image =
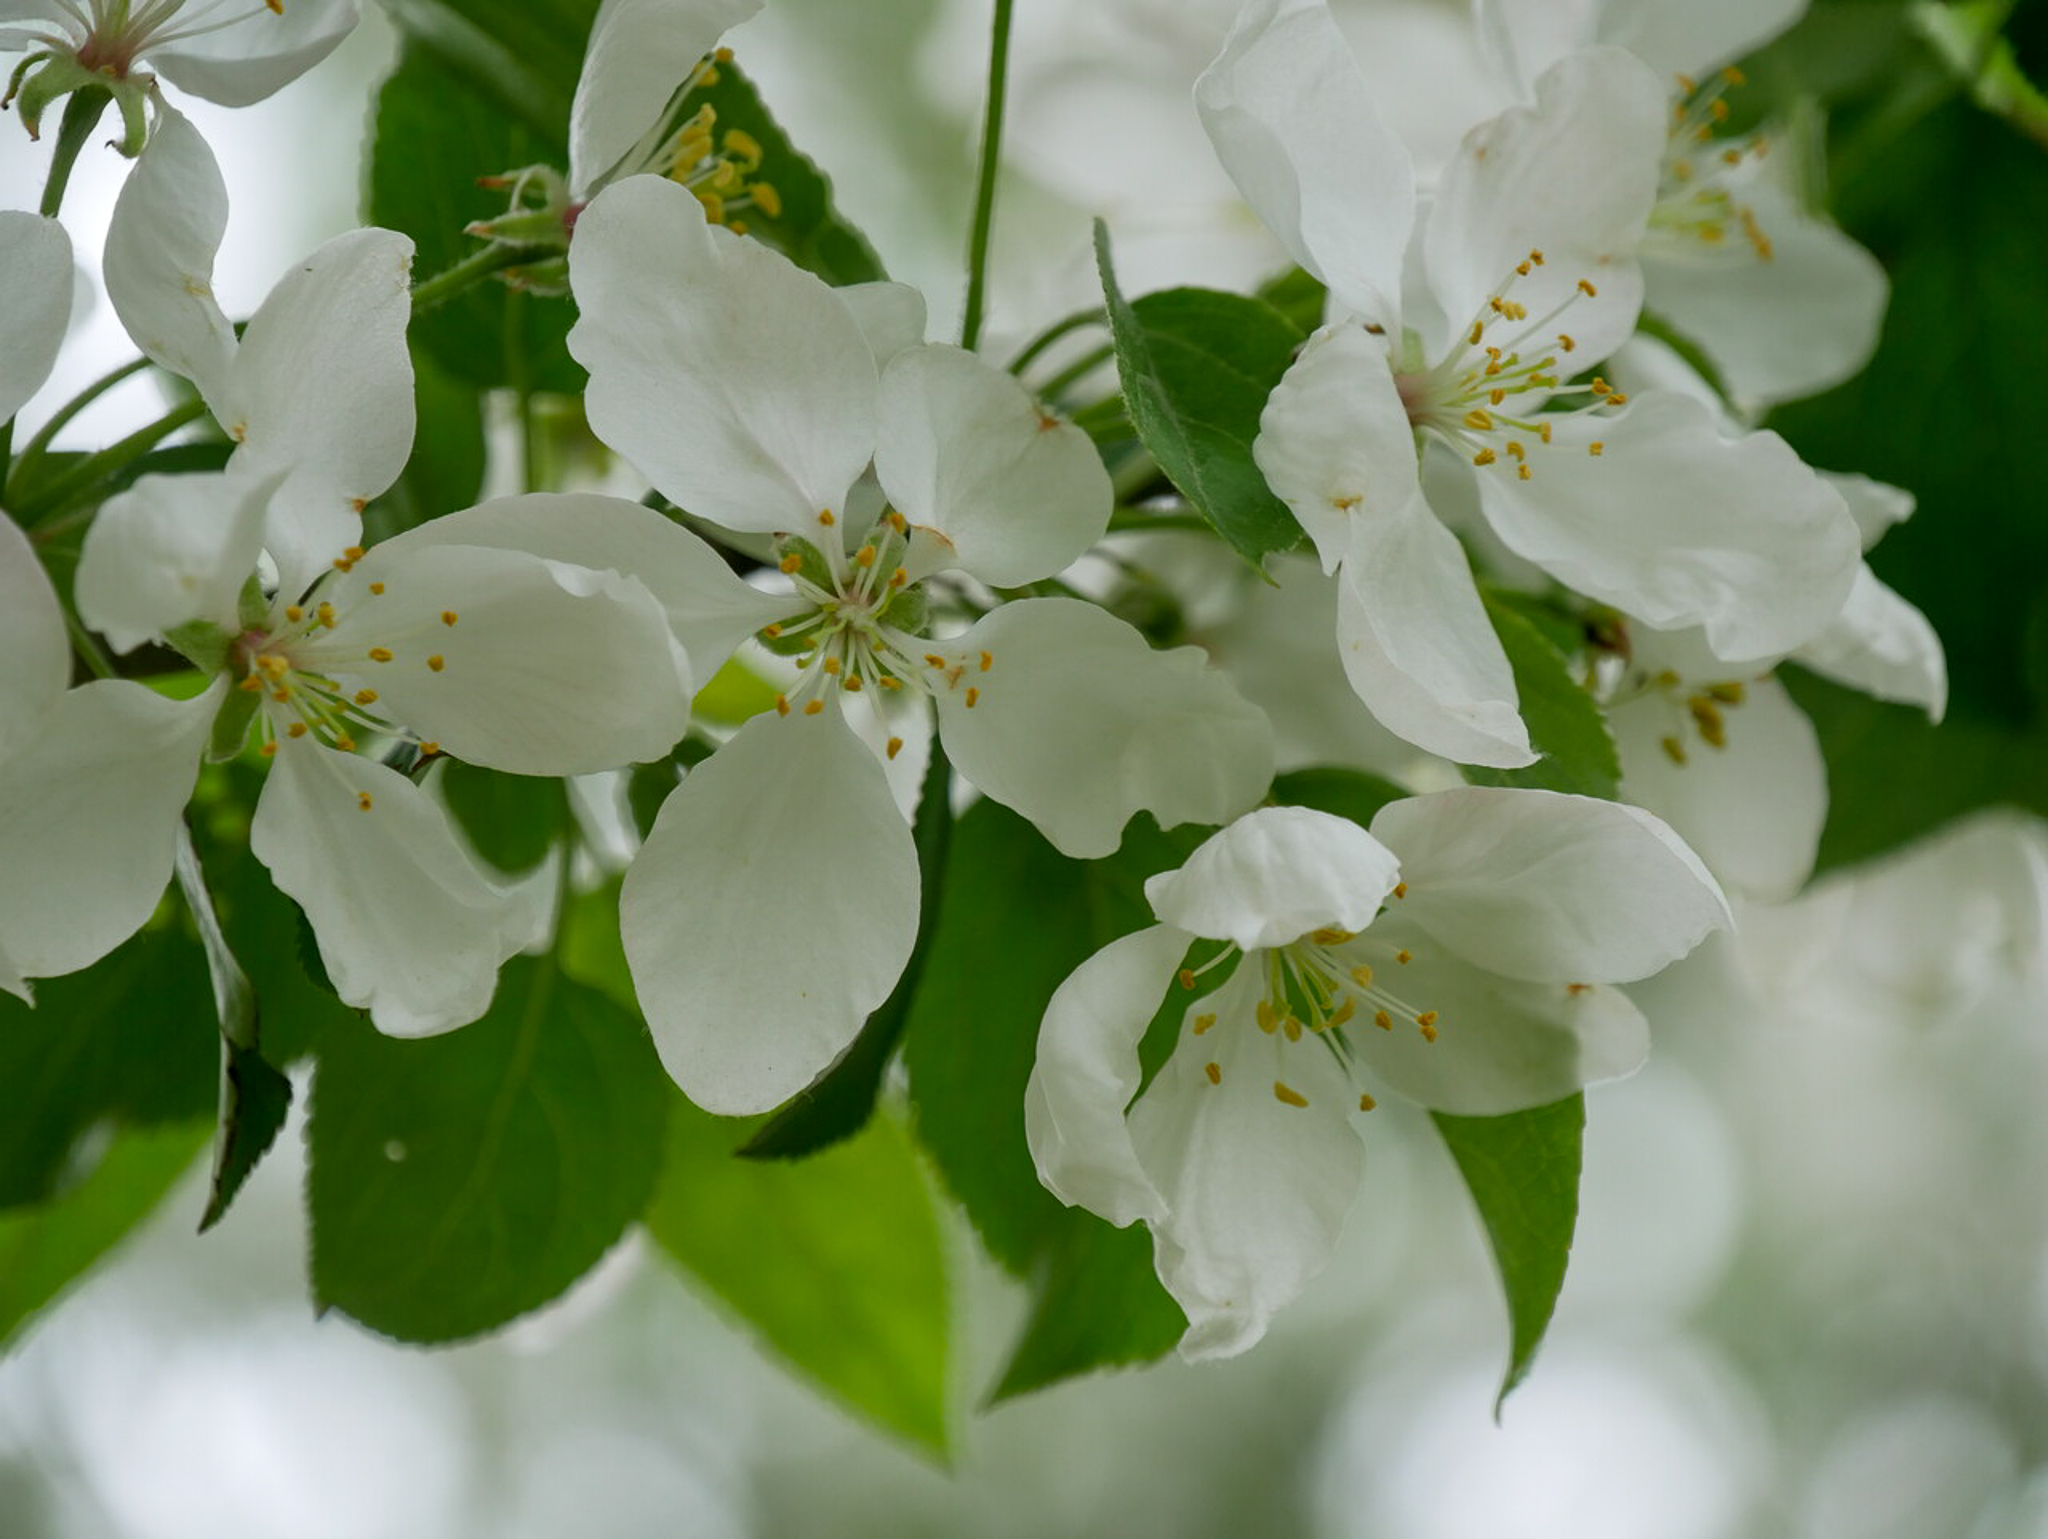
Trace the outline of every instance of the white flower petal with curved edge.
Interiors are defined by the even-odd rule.
[[[909,285],[885,280],[840,286],[834,292],[851,314],[868,343],[879,370],[885,368],[896,355],[925,341],[927,309],[923,294]]]
[[[847,727],[865,744],[881,764],[895,801],[906,821],[914,819],[920,801],[935,732],[934,713],[923,699],[902,700],[898,691],[868,690],[839,696]],[[897,747],[890,753],[892,739]]]
[[[1696,259],[1660,244],[1642,255],[1646,306],[1696,344],[1716,368],[1733,399],[1758,406],[1808,396],[1850,378],[1865,365],[1877,344],[1890,288],[1883,268],[1867,250],[1833,225],[1808,215],[1791,196],[1760,180],[1738,192],[1770,243],[1770,259],[1758,259],[1747,243],[1722,250],[1704,248]]]
[[[552,561],[614,572],[642,583],[661,605],[698,681],[707,680],[748,635],[790,613],[791,603],[745,584],[707,542],[642,503],[591,493],[533,493],[500,498],[436,518],[376,546],[378,561],[410,559],[405,553],[446,545],[475,546],[523,552]]]
[[[1699,740],[1679,703],[1654,694],[1608,712],[1622,770],[1624,798],[1658,815],[1685,840],[1730,890],[1756,900],[1777,901],[1792,896],[1810,876],[1828,806],[1826,765],[1812,724],[1774,679],[1747,682],[1742,704],[1721,708],[1727,746],[1718,749]],[[1663,744],[1674,734],[1681,741],[1686,763],[1678,765]]]
[[[1275,806],[1252,810],[1207,839],[1180,868],[1150,877],[1144,894],[1161,920],[1193,935],[1230,941],[1246,951],[1288,945],[1319,929],[1364,930],[1399,880],[1399,861],[1379,840],[1349,820],[1303,807]]]
[[[1224,822],[1262,797],[1272,775],[1271,728],[1265,717],[1194,647],[1155,652],[1131,626],[1091,604],[1056,597],[1005,604],[958,637],[934,645],[934,653],[956,660],[945,680],[933,679],[941,738],[956,767],[983,793],[1026,816],[1061,852],[1076,858],[1097,858],[1117,849],[1125,822],[1142,809],[1164,825]]]
[[[1845,472],[1822,472],[1823,478],[1841,494],[1858,528],[1863,549],[1868,552],[1889,529],[1911,517],[1916,508],[1916,499],[1910,491],[1857,473]]]
[[[1362,1168],[1361,1148],[1348,1116],[1358,1099],[1336,1057],[1316,1038],[1290,1044],[1283,1034],[1265,1035],[1250,1023],[1260,969],[1244,966],[1201,1006],[1220,1015],[1217,1029],[1197,1039],[1185,1031],[1172,1057],[1132,1110],[1128,1125],[1141,1162],[1167,1203],[1167,1216],[1152,1223],[1158,1276],[1189,1317],[1179,1354],[1196,1361],[1236,1355],[1258,1342],[1274,1312],[1294,1299],[1328,1260],[1354,1197]],[[1281,1101],[1275,1085],[1285,1085],[1305,1106]]]
[[[569,177],[573,195],[583,198],[659,125],[676,91],[725,32],[759,12],[763,0],[605,0],[592,26],[571,110],[569,133]]]
[[[1519,94],[1527,93],[1544,70],[1598,40],[1599,18],[1607,0],[1476,0],[1473,17],[1484,52],[1506,86]]]
[[[333,629],[317,634],[321,670],[345,685],[376,689],[381,710],[459,759],[519,774],[554,776],[587,773],[660,758],[687,731],[689,679],[658,602],[636,579],[507,550],[455,545],[397,550],[388,541],[368,554],[330,592],[341,617]]]
[[[1948,689],[1944,645],[1923,612],[1881,581],[1866,564],[1860,568],[1843,611],[1832,624],[1794,654],[1801,664],[1878,699],[1919,706],[1938,724],[1945,713]]]
[[[1859,563],[1857,532],[1840,496],[1773,432],[1724,437],[1707,407],[1682,395],[1659,391],[1635,397],[1615,415],[1558,417],[1550,444],[1529,444],[1526,481],[1508,473],[1505,460],[1478,475],[1486,517],[1506,544],[1571,588],[1665,630],[1700,624],[1716,654],[1729,659],[1758,658],[1789,651],[1822,631],[1842,611]]]
[[[359,0],[297,0],[277,7],[275,15],[251,14],[245,20],[148,52],[148,62],[178,89],[228,107],[247,106],[266,98],[322,61],[353,30],[359,18]]]
[[[636,175],[603,190],[579,218],[569,266],[580,317],[568,336],[571,353],[591,374],[585,401],[593,430],[679,506],[729,528],[762,533],[815,532],[819,510],[843,511],[844,498],[874,453],[878,383],[873,355],[852,314],[831,289],[769,248],[707,225],[702,207],[687,190],[662,178]]]
[[[225,184],[213,153],[189,120],[160,99],[148,142],[117,198],[107,235],[103,271],[108,297],[130,337],[147,358],[190,380],[215,412],[226,412],[226,378],[237,348],[235,333],[213,294],[214,263],[226,228],[229,208]]]
[[[7,993],[33,1005],[33,990],[18,968],[5,954],[4,949],[0,949],[0,992]]]
[[[52,368],[67,329],[73,297],[74,271],[69,237],[61,223],[24,211],[0,210],[0,291],[7,295],[6,307],[0,311],[0,423],[11,419],[44,382]]]
[[[321,960],[342,1001],[369,1012],[378,1030],[395,1037],[420,1037],[444,1032],[474,1021],[488,1009],[501,963],[536,940],[536,907],[527,894],[492,881],[461,848],[443,810],[411,779],[370,758],[329,749],[310,738],[281,738],[250,829],[250,846],[278,886],[302,907],[318,941]]]
[[[852,1041],[866,1018],[888,996],[908,958],[918,925],[919,885],[916,848],[876,759],[829,706],[821,715],[760,716],[751,721],[669,795],[622,888],[620,930],[638,994],[664,1065],[691,1100],[714,1114],[739,1115],[769,1110],[808,1085]]]
[[[0,670],[0,765],[41,731],[42,718],[58,703],[71,677],[71,659],[64,616],[54,589],[28,539],[6,514],[0,511],[0,658],[7,660]]]
[[[1648,1054],[1650,1033],[1642,1013],[1619,989],[1581,982],[1532,982],[1504,977],[1450,955],[1418,926],[1392,919],[1374,927],[1373,938],[1408,950],[1411,962],[1385,971],[1381,981],[1415,1009],[1438,1011],[1434,1042],[1398,1018],[1389,1031],[1359,1020],[1347,1029],[1360,1065],[1399,1094],[1433,1110],[1459,1115],[1500,1115],[1554,1102],[1589,1084],[1634,1073]]]
[[[389,231],[362,228],[330,240],[280,280],[249,322],[227,380],[222,425],[239,443],[233,468],[255,478],[284,473],[267,521],[265,545],[278,566],[281,590],[294,596],[360,535],[362,506],[394,482],[411,453],[415,424],[413,372],[406,344],[412,241]]]
[[[238,599],[245,584],[256,573],[263,543],[264,515],[278,478],[257,482],[233,473],[146,476],[104,504],[85,535],[74,588],[80,618],[121,654],[163,636],[189,621],[212,622],[230,635],[239,632]]]
[[[1575,338],[1581,367],[1599,362],[1633,331],[1643,291],[1635,253],[1655,199],[1668,124],[1668,94],[1660,81],[1636,59],[1619,49],[1603,48],[1572,55],[1544,73],[1536,85],[1535,106],[1510,109],[1470,132],[1446,171],[1424,230],[1424,268],[1449,334],[1424,338],[1427,357],[1442,358],[1457,333],[1488,313],[1489,303],[1513,279],[1513,298],[1537,321],[1568,304],[1557,325]],[[1516,270],[1536,250],[1546,259],[1524,276]],[[1576,290],[1583,280],[1597,291],[1590,296]]]
[[[927,344],[897,353],[881,377],[881,428],[874,454],[876,474],[897,510],[914,524],[935,529],[953,543],[959,567],[995,587],[1017,586],[1060,572],[1105,533],[1115,497],[1107,472],[1086,432],[1046,412],[1015,379],[969,352],[944,344]]]
[[[38,736],[0,764],[0,949],[16,969],[29,978],[64,974],[91,965],[149,920],[172,874],[180,816],[198,773],[202,751],[226,688],[224,679],[190,701],[173,701],[137,683],[95,681],[66,692],[45,716]]]
[[[1124,1114],[1142,1079],[1137,1046],[1169,991],[1192,936],[1163,924],[1121,937],[1096,953],[1061,984],[1047,1005],[1024,1101],[1026,1136],[1041,1183],[1064,1203],[1088,1209],[1120,1228],[1136,1221],[1155,1222],[1164,1216],[1165,1202],[1139,1162]]]
[[[1541,71],[1568,54],[1597,42],[1626,47],[1661,76],[1698,76],[1741,57],[1785,30],[1805,11],[1809,0],[1655,0],[1478,0],[1478,22],[1494,56],[1512,80],[1526,87]]]
[[[1357,696],[1388,730],[1421,748],[1462,763],[1514,768],[1536,760],[1521,715],[1512,669],[1481,603],[1462,547],[1418,496],[1396,514],[1356,520],[1352,552],[1338,580],[1338,656]]]
[[[1627,982],[1648,976],[1692,950],[1709,932],[1733,923],[1726,899],[1698,857],[1654,815],[1623,804],[1547,791],[1469,787],[1391,802],[1375,816],[1370,831],[1398,857],[1407,890],[1398,913],[1465,961],[1506,976],[1544,982]]]
[[[1273,491],[1285,502],[1314,544],[1326,572],[1332,572],[1350,554],[1353,524],[1360,517],[1400,512],[1413,500],[1419,480],[1415,434],[1394,379],[1385,341],[1354,324],[1338,324],[1317,331],[1274,388],[1262,413],[1252,455]]]
[[[1349,48],[1322,0],[1248,0],[1220,54],[1195,82],[1196,105],[1217,156],[1246,201],[1298,264],[1326,283],[1338,302],[1394,331],[1400,320],[1401,275],[1415,208],[1414,174],[1408,150],[1377,116]]]

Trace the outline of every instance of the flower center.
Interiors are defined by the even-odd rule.
[[[86,29],[75,48],[80,66],[125,79],[137,58],[144,52],[227,28],[266,14],[283,15],[283,0],[266,0],[252,6],[244,0],[142,0],[89,0],[89,13],[82,16],[74,6],[64,7],[73,21],[85,24]]]
[[[1649,225],[1652,242],[1674,256],[1772,261],[1774,247],[1750,207],[1738,197],[1742,169],[1764,156],[1767,142],[1761,135],[1722,140],[1715,131],[1730,116],[1724,93],[1745,83],[1740,71],[1730,66],[1703,87],[1685,75],[1677,77],[1679,95],[1673,106],[1673,122],[1663,162],[1659,191]]]

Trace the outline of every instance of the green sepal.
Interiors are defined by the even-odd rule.
[[[32,139],[40,139],[42,115],[53,103],[73,93],[91,88],[106,89],[109,84],[107,77],[87,69],[68,53],[51,52],[40,56],[41,68],[31,68],[39,59],[32,55],[17,71],[10,85],[9,95]]]
[[[202,672],[209,674],[221,673],[227,668],[230,649],[235,639],[226,629],[212,621],[193,620],[165,632],[165,641]]]
[[[261,630],[268,624],[270,612],[269,600],[258,575],[252,573],[241,588],[237,602],[237,620],[243,630]]]
[[[829,593],[837,590],[838,584],[820,549],[808,539],[798,535],[786,535],[777,540],[775,547],[778,556],[785,560],[794,554],[800,563],[793,574]]]
[[[230,691],[214,721],[206,755],[208,763],[225,763],[238,757],[246,744],[250,725],[256,714],[260,703],[260,696],[254,692],[237,688]]]
[[[806,652],[815,644],[816,636],[814,627],[795,634],[770,634],[765,630],[756,633],[756,639],[768,650],[780,656],[796,656]],[[789,616],[780,624],[795,624],[807,617],[803,611]]]

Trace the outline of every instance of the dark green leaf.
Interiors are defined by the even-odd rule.
[[[1568,658],[1531,621],[1488,594],[1486,610],[1513,668],[1522,713],[1532,744],[1541,756],[1537,763],[1520,769],[1502,770],[1474,766],[1465,768],[1466,778],[1476,784],[1535,788],[1614,799],[1618,793],[1619,761],[1605,718],[1589,693],[1573,676]]]
[[[222,1219],[241,1187],[281,1132],[292,1098],[292,1083],[253,1048],[244,1048],[224,1043],[222,1104],[209,1199],[199,1225],[202,1234]]]
[[[1298,266],[1291,267],[1259,285],[1254,296],[1276,309],[1305,336],[1323,325],[1328,289],[1322,282]]]
[[[366,543],[381,541],[442,514],[472,505],[480,495],[486,464],[482,398],[474,385],[454,380],[426,354],[415,357],[415,391],[418,422],[413,451],[399,480],[364,512]]]
[[[678,1100],[671,1118],[667,1158],[658,1194],[646,1214],[647,1227],[664,1250],[787,1361],[857,1413],[924,1446],[943,1453],[947,1443],[948,1287],[941,1234],[927,1181],[907,1136],[894,1118],[874,1117],[860,1134],[799,1163],[736,1159],[733,1148],[749,1125],[713,1118]]]
[[[499,869],[516,874],[537,867],[569,823],[565,784],[559,779],[517,775],[451,760],[441,769],[440,788],[456,821],[480,854]]]
[[[178,926],[169,925],[143,931],[90,969],[37,983],[35,1008],[0,994],[0,1209],[43,1202],[62,1189],[82,1139],[96,1126],[147,1127],[213,1117],[216,1103],[221,1042],[202,951]]]
[[[1289,511],[1268,488],[1251,456],[1265,402],[1303,341],[1303,334],[1274,308],[1256,299],[1201,289],[1175,289],[1128,303],[1116,284],[1106,226],[1097,221],[1096,248],[1121,383],[1131,422],[1162,470],[1232,547],[1254,564],[1299,542],[1301,531]]]
[[[1180,1307],[1156,1280],[1151,1235],[1140,1225],[1119,1230],[1101,1222],[1063,1225],[1050,1240],[1033,1271],[1034,1308],[989,1400],[996,1403],[1099,1368],[1153,1361],[1172,1349],[1188,1326]]]
[[[1383,778],[1360,771],[1334,767],[1318,767],[1289,772],[1276,777],[1271,793],[1274,803],[1307,807],[1350,820],[1367,828],[1380,808],[1413,793]]]
[[[488,0],[387,0],[387,8],[413,48],[433,59],[450,75],[495,105],[497,111],[566,146],[567,122],[587,36],[597,9],[597,0],[524,0],[515,7]]]
[[[1482,1219],[1499,1270],[1510,1321],[1512,1344],[1495,1411],[1527,1372],[1550,1321],[1565,1275],[1577,1220],[1584,1125],[1584,1096],[1576,1094],[1550,1105],[1497,1117],[1462,1117],[1433,1112],[1432,1117],[1454,1159]]]
[[[64,1194],[41,1205],[0,1214],[0,1347],[10,1343],[23,1326],[153,1212],[205,1142],[208,1126],[185,1121],[156,1128],[123,1130],[114,1137],[90,1173]]]
[[[490,1330],[555,1298],[594,1265],[645,1207],[659,1170],[669,1087],[642,1026],[616,1005],[530,959],[516,959],[505,967],[492,1008],[481,1020],[445,1035],[411,1042],[382,1037],[365,1025],[329,1036],[319,1047],[308,1132],[312,1286],[317,1299],[386,1334],[416,1342],[451,1341]]]

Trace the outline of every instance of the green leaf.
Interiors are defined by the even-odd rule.
[[[1085,1211],[1067,1208],[1039,1184],[1024,1132],[1023,1101],[1045,1004],[1067,975],[1110,940],[1154,922],[1141,890],[1146,876],[1179,864],[1209,829],[1179,829],[1163,835],[1145,819],[1134,821],[1117,856],[1086,863],[1063,858],[1020,816],[985,800],[971,808],[955,827],[949,875],[922,981],[904,1038],[919,1137],[995,1260],[1033,1284],[1033,1311],[998,1394],[1019,1392],[1092,1367],[1155,1357],[1178,1337],[1159,1323],[1178,1310],[1152,1274],[1149,1237],[1111,1239],[1109,1226]],[[1096,1295],[1121,1300],[1118,1312],[1085,1329],[1069,1316]]]
[[[1327,286],[1296,265],[1258,285],[1255,297],[1276,309],[1305,336],[1322,326],[1328,295]]]
[[[566,146],[567,120],[587,38],[599,0],[523,0],[518,6],[506,6],[499,0],[387,0],[386,8],[403,31],[408,43],[489,101],[497,111]]]
[[[1524,768],[1505,770],[1465,766],[1466,778],[1474,784],[1535,788],[1613,799],[1617,796],[1620,771],[1616,750],[1604,717],[1589,692],[1574,679],[1567,656],[1528,619],[1490,595],[1486,596],[1487,612],[1513,669],[1523,717],[1540,760]]]
[[[889,1116],[874,1117],[859,1135],[799,1163],[736,1159],[733,1149],[750,1125],[710,1117],[676,1100],[660,1188],[645,1217],[648,1230],[666,1252],[792,1366],[862,1416],[937,1453],[946,1450],[949,1329],[948,1287],[941,1231],[926,1178],[903,1128]]]
[[[506,965],[491,1010],[480,1020],[448,1035],[413,1041],[387,1039],[362,1024],[320,1044],[308,1130],[312,1281],[315,1298],[388,1335],[414,1342],[453,1341],[494,1328],[555,1298],[594,1265],[645,1207],[659,1169],[669,1087],[641,1024],[602,996],[554,973],[546,963],[521,958]]]
[[[209,1129],[205,1123],[185,1122],[154,1128],[125,1130],[114,1137],[90,1173],[63,1195],[41,1205],[0,1214],[0,1347],[9,1344],[33,1316],[46,1307],[155,1210],[206,1140]]]
[[[199,1225],[202,1234],[220,1221],[244,1183],[281,1132],[293,1095],[291,1081],[265,1060],[259,1050],[224,1044],[222,1106],[208,1202]]]
[[[1275,778],[1270,795],[1276,804],[1302,806],[1348,819],[1366,828],[1380,809],[1389,803],[1414,794],[1392,782],[1364,772],[1338,767],[1316,767],[1285,773]]]
[[[1232,547],[1256,566],[1269,553],[1293,547],[1302,535],[1292,515],[1268,488],[1251,455],[1262,409],[1305,337],[1280,312],[1259,300],[1203,289],[1174,289],[1128,303],[1116,283],[1106,225],[1096,222],[1096,250],[1122,388],[1132,425],[1165,474]]]
[[[1464,1117],[1432,1112],[1433,1120],[1450,1151],[1483,1221],[1501,1279],[1512,1330],[1509,1360],[1496,1403],[1496,1412],[1527,1372],[1550,1321],[1565,1277],[1578,1211],[1584,1120],[1584,1094],[1576,1094],[1550,1105],[1497,1117]]]
[[[44,1202],[64,1187],[76,1149],[95,1127],[144,1128],[211,1118],[216,1106],[220,1040],[205,962],[198,946],[176,925],[144,930],[90,969],[37,983],[35,1009],[8,995],[0,995],[0,1209]]]
[[[423,352],[414,358],[417,423],[413,451],[398,481],[371,503],[364,515],[365,543],[376,543],[447,512],[471,506],[480,495],[486,464],[482,397],[474,385],[453,379]]]
[[[450,759],[440,771],[440,789],[458,825],[478,851],[491,864],[508,873],[523,873],[538,865],[569,823],[565,783],[559,779],[511,774]]]

